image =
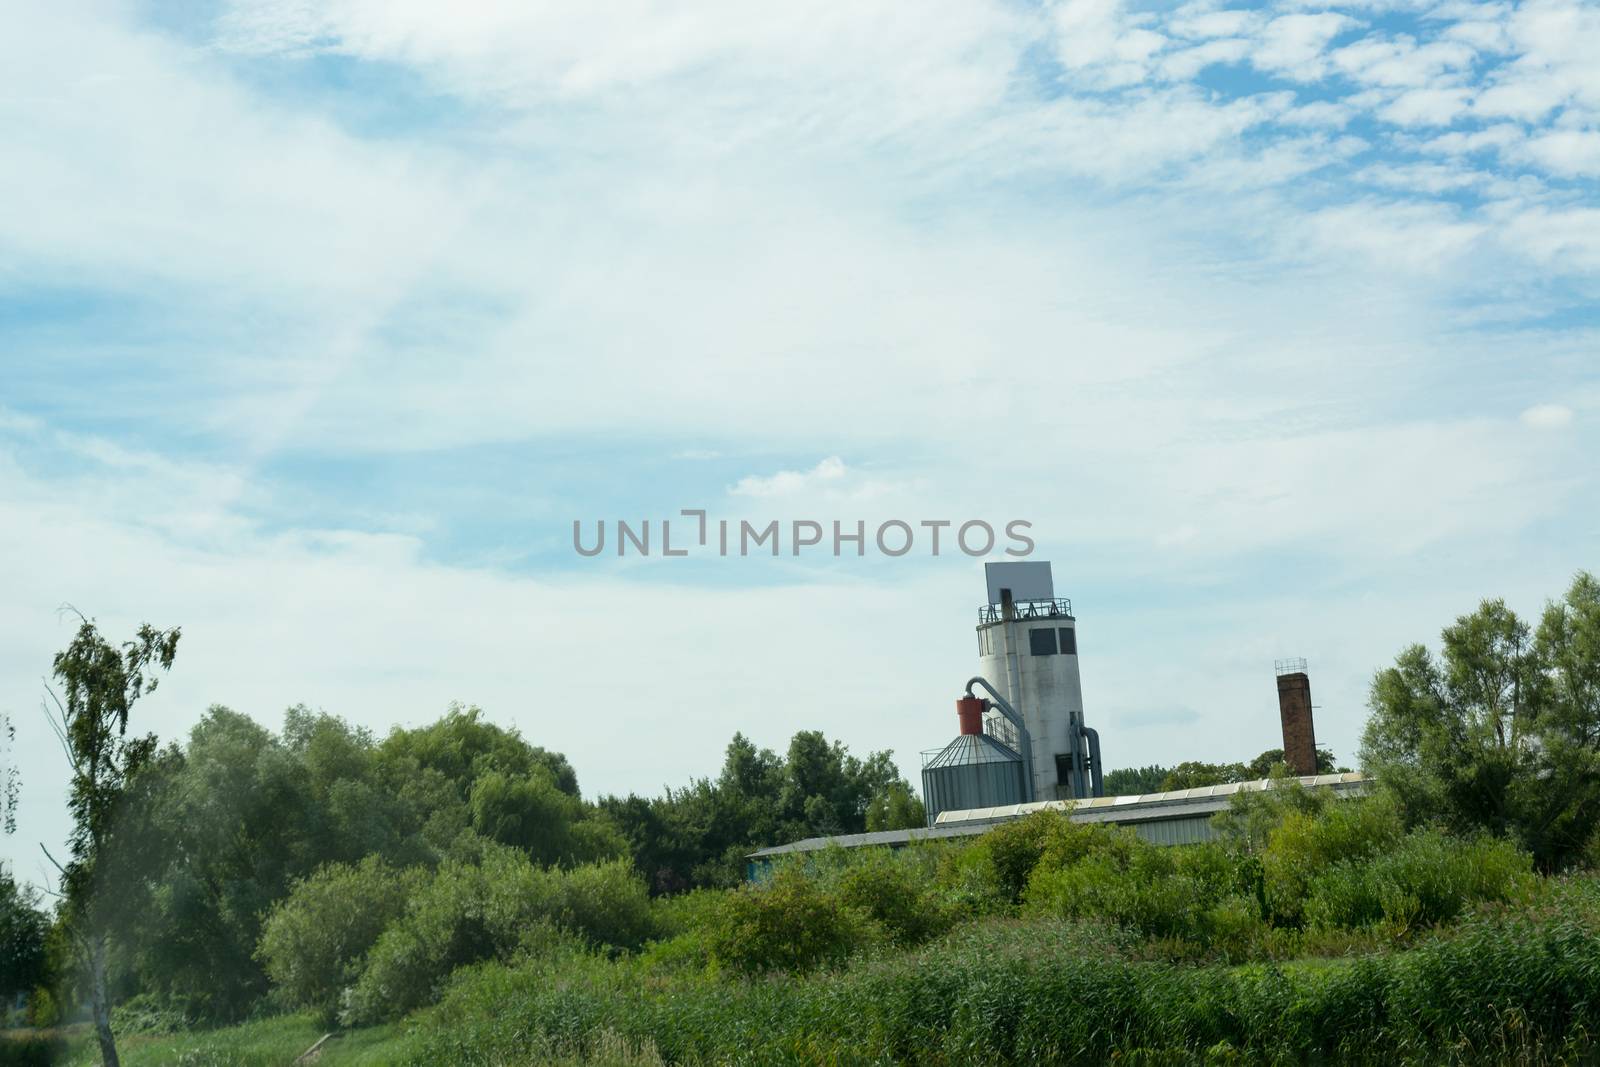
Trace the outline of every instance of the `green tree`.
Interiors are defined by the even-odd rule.
[[[574,829],[585,813],[578,799],[559,790],[551,776],[542,773],[515,776],[497,771],[483,774],[473,783],[467,804],[472,812],[472,829],[493,841],[523,849],[538,865],[573,861],[576,848]]]
[[[1103,781],[1104,793],[1109,796],[1138,795],[1160,791],[1163,783],[1173,768],[1160,765],[1149,765],[1138,768],[1123,768],[1115,769],[1105,774]]]
[[[1397,799],[1409,823],[1437,820],[1458,833],[1484,829],[1515,837],[1548,870],[1576,860],[1600,825],[1600,582],[1585,572],[1575,578],[1563,600],[1546,604],[1536,633],[1500,600],[1488,600],[1444,630],[1438,658],[1419,645],[1408,648],[1374,678],[1370,699],[1371,715],[1363,738],[1362,763]]]
[[[1178,790],[1223,784],[1248,780],[1250,776],[1248,768],[1242,763],[1217,764],[1200,761],[1185,761],[1172,768],[1161,783],[1160,791]]]
[[[80,626],[71,644],[53,659],[53,675],[62,691],[49,690],[57,714],[51,719],[68,757],[71,772],[69,806],[74,824],[69,839],[70,859],[62,869],[63,916],[89,980],[91,1007],[103,1067],[117,1067],[120,1063],[111,1026],[108,979],[112,936],[140,912],[132,897],[139,879],[132,872],[140,860],[136,804],[130,803],[141,773],[156,760],[157,742],[154,734],[128,736],[129,715],[137,700],[156,689],[160,673],[171,669],[180,635],[179,628],[163,631],[142,624],[134,639],[118,647],[104,640],[93,621],[79,615]]]
[[[8,868],[0,867],[0,996],[9,999],[20,993],[30,992],[48,983],[49,972],[46,942],[50,927],[49,917],[39,907],[40,899],[37,891],[17,883]]]
[[[876,831],[923,827],[928,822],[923,801],[913,793],[908,783],[903,780],[896,780],[879,790],[873,797],[868,807],[865,818],[865,830]]]

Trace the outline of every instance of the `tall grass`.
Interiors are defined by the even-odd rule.
[[[919,951],[864,958],[841,970],[728,982],[698,975],[654,976],[638,965],[597,960],[555,968],[484,966],[460,975],[439,1006],[415,1018],[407,1063],[532,1063],[529,1049],[558,1046],[584,1055],[602,1039],[656,1052],[667,1062],[732,1064],[1229,1062],[1438,1063],[1562,1062],[1595,1054],[1592,1035],[1600,1034],[1600,944],[1592,886],[1539,909],[1480,915],[1411,949],[1306,965],[1189,966],[1127,959],[1104,931],[1073,922],[999,920],[970,925]]]

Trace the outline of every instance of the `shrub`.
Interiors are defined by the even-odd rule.
[[[844,904],[830,895],[796,865],[781,866],[765,885],[749,885],[728,893],[718,924],[709,936],[708,950],[713,966],[743,973],[753,973],[770,970],[803,971],[838,961],[883,937],[882,932],[862,910]]]
[[[1258,853],[1264,849],[1271,832],[1276,829],[1291,812],[1314,816],[1321,812],[1331,800],[1327,793],[1306,789],[1294,777],[1274,777],[1271,788],[1240,790],[1231,796],[1228,809],[1212,817],[1211,823],[1223,845],[1231,851],[1245,854]]]
[[[1100,842],[1101,847],[1086,850],[1078,860],[1058,866],[1040,862],[1025,893],[1029,910],[1063,917],[1106,919],[1147,937],[1188,939],[1202,944],[1208,939],[1206,912],[1231,891],[1235,873],[1224,852],[1212,846],[1161,847],[1149,845],[1126,833],[1113,834],[1102,832],[1081,838],[1086,843]]]
[[[1304,911],[1307,921],[1315,925],[1357,927],[1383,923],[1397,933],[1453,920],[1471,904],[1481,901],[1503,901],[1526,896],[1536,884],[1530,855],[1509,842],[1485,837],[1463,841],[1431,828],[1412,832],[1389,852],[1361,861],[1343,860],[1312,879]]]
[[[257,952],[280,998],[291,1006],[309,1008],[324,1022],[332,1022],[343,990],[355,980],[367,954],[387,925],[403,911],[408,898],[428,876],[420,868],[398,872],[373,856],[356,865],[329,864],[296,884],[288,895],[274,906],[263,926]]]
[[[171,1034],[189,1029],[194,1024],[182,1011],[165,1003],[156,994],[140,993],[113,1007],[112,1018],[114,1032],[118,1034]]]
[[[394,1017],[432,1000],[444,981],[457,967],[487,959],[507,959],[516,954],[567,956],[582,950],[585,941],[609,947],[635,947],[643,942],[652,928],[648,895],[642,881],[623,860],[567,871],[535,868],[521,851],[490,845],[477,865],[445,863],[411,900],[404,914],[383,931],[369,954],[367,965],[346,1000],[346,1021],[365,1022]]]
[[[649,894],[644,881],[635,872],[630,861],[621,859],[574,868],[570,871],[545,871],[541,880],[550,892],[551,902],[547,915],[557,925],[578,934],[599,945],[616,948],[637,948],[649,938],[655,929]]]
[[[59,1037],[52,1035],[20,1035],[0,1034],[0,1067],[45,1067],[60,1062],[67,1045]]]
[[[1042,811],[1020,819],[1000,825],[984,834],[965,850],[964,863],[969,864],[988,889],[1007,902],[1016,903],[1020,900],[1034,867],[1040,862],[1051,836],[1072,825],[1063,813]]]
[[[1318,812],[1288,811],[1280,825],[1269,833],[1265,850],[1261,854],[1263,901],[1269,917],[1274,923],[1296,925],[1302,921],[1304,903],[1312,881],[1320,872],[1336,864],[1361,860],[1395,844],[1404,830],[1394,807],[1384,796],[1331,803]]]
[[[837,898],[844,906],[858,910],[883,927],[888,937],[897,944],[906,946],[918,944],[948,930],[956,918],[954,909],[940,899],[935,886],[920,872],[889,850],[865,850],[861,858],[843,871],[837,881]]]

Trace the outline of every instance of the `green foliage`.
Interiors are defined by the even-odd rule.
[[[454,706],[439,722],[416,730],[396,730],[382,743],[338,717],[300,707],[290,709],[277,736],[247,716],[221,707],[212,707],[191,732],[183,751],[172,750],[142,778],[148,795],[141,809],[148,831],[138,866],[139,884],[154,887],[149,907],[126,935],[122,984],[160,996],[183,1014],[206,1021],[240,1018],[259,1005],[270,984],[258,951],[264,919],[298,882],[328,864],[357,865],[370,856],[396,869],[434,865],[446,859],[475,863],[486,841],[473,827],[526,851],[540,862],[581,863],[625,854],[628,846],[612,823],[578,798],[576,782],[565,759],[528,744],[515,733],[484,722],[479,711]],[[313,1001],[288,993],[289,1001],[327,1011],[326,988]],[[317,967],[329,983],[339,981],[327,966]]]
[[[59,1062],[64,1049],[64,1042],[54,1035],[40,1034],[0,1034],[0,1067],[48,1067]]]
[[[539,961],[474,969],[458,976],[440,1005],[414,1020],[409,1063],[532,1063],[526,1050],[554,1043],[599,1057],[602,1039],[655,1049],[667,1062],[748,1063],[1080,1063],[1317,1062],[1384,1064],[1587,1062],[1598,1051],[1591,1036],[1600,1032],[1600,941],[1593,934],[1599,913],[1593,900],[1562,899],[1543,911],[1471,917],[1453,935],[1430,938],[1411,950],[1308,965],[1180,966],[1128,958],[1094,927],[1075,923],[992,921],[971,925],[916,952],[858,957],[846,967],[729,983],[687,973],[645,979],[637,962]]]
[[[111,1015],[115,1030],[119,1035],[144,1034],[168,1034],[181,1032],[191,1028],[194,1021],[164,1003],[160,998],[147,993],[140,993],[116,1006]]]
[[[843,907],[859,911],[883,928],[891,942],[903,947],[920,944],[947,931],[959,919],[958,908],[941,894],[930,878],[927,864],[915,862],[922,858],[912,850],[872,850],[860,852],[834,880],[836,897]]]
[[[871,797],[865,816],[865,828],[867,832],[923,827],[928,823],[924,803],[912,791],[908,783],[902,780],[889,782]]]
[[[283,1067],[292,1063],[328,1031],[320,1021],[308,1015],[281,1015],[258,1019],[227,1028],[191,1030],[160,1035],[149,1033],[134,1036],[125,1042],[121,1057],[124,1067]],[[358,1032],[343,1032],[323,1046],[315,1062],[318,1067],[390,1067],[408,1058],[406,1036],[388,1027],[371,1027]],[[98,1054],[78,1041],[52,1062],[68,1064],[72,1067],[99,1067]]]
[[[1464,842],[1449,838],[1435,829],[1416,830],[1393,847],[1361,861],[1342,859],[1311,879],[1304,905],[1305,920],[1312,925],[1357,927],[1382,923],[1398,933],[1451,921],[1477,901],[1500,902],[1529,899],[1537,886],[1530,856],[1507,841],[1484,837]]]
[[[1108,771],[1103,778],[1104,795],[1111,796],[1139,795],[1159,791],[1171,768],[1159,765],[1148,765],[1140,768],[1121,768]]]
[[[1126,830],[1062,823],[1028,879],[1025,897],[1028,911],[1067,918],[1107,920],[1146,937],[1206,940],[1205,912],[1229,892],[1235,880],[1232,867],[1221,849],[1209,846],[1165,848],[1148,845]]]
[[[1373,712],[1363,738],[1362,762],[1397,799],[1409,824],[1437,820],[1459,834],[1481,830],[1514,836],[1548,870],[1577,861],[1600,826],[1600,581],[1585,572],[1576,577],[1562,601],[1547,604],[1535,631],[1499,600],[1487,600],[1442,632],[1442,654],[1437,658],[1420,645],[1407,649],[1373,680],[1370,702]]]
[[[1306,811],[1287,811],[1280,825],[1268,835],[1267,845],[1260,857],[1265,914],[1276,924],[1298,925],[1312,880],[1332,865],[1364,861],[1398,841],[1404,830],[1395,808],[1381,797],[1373,800],[1329,803],[1316,815]]]
[[[998,826],[983,835],[967,849],[958,866],[972,871],[987,890],[1006,902],[1014,903],[1020,900],[1032,872],[1053,839],[1064,833],[1071,833],[1071,823],[1057,812],[1042,811]]]
[[[1185,761],[1173,767],[1161,784],[1159,791],[1169,791],[1224,784],[1248,780],[1253,776],[1244,763],[1217,764],[1200,761]]]
[[[493,771],[522,778],[541,770],[560,791],[576,798],[579,794],[576,775],[564,755],[527,744],[513,728],[508,730],[483,720],[481,708],[452,704],[442,718],[427,726],[409,730],[397,728],[382,742],[381,751],[383,760],[407,769],[433,772],[454,785],[463,798],[476,780]]]
[[[366,964],[346,1000],[344,1021],[359,1023],[392,1018],[430,1001],[455,969],[481,960],[509,958],[518,953],[568,955],[584,942],[615,948],[637,948],[653,931],[649,898],[644,886],[628,864],[620,861],[569,870],[536,868],[523,853],[501,846],[489,846],[478,864],[446,862],[407,899],[404,913],[384,930],[368,953]]]
[[[498,770],[487,771],[472,782],[468,800],[472,829],[483,837],[524,850],[538,863],[547,864],[597,858],[575,855],[579,844],[571,832],[582,819],[582,802],[558,788],[554,779],[540,768],[540,773],[514,777]]]
[[[1212,827],[1225,847],[1241,853],[1257,853],[1266,847],[1268,837],[1292,811],[1315,816],[1332,800],[1327,793],[1308,790],[1293,778],[1280,778],[1272,783],[1271,788],[1259,790],[1242,790],[1231,795],[1228,809],[1213,816],[1211,820]]]
[[[334,1021],[343,990],[354,982],[365,962],[366,955],[386,927],[404,911],[407,901],[427,876],[420,867],[397,872],[375,855],[357,865],[329,864],[296,883],[289,895],[274,905],[263,924],[257,953],[279,996],[288,1006],[309,1009],[326,1024]]]
[[[47,983],[51,979],[46,943],[50,920],[40,908],[38,892],[16,882],[8,868],[0,865],[0,996],[7,999]]]
[[[599,804],[628,842],[636,865],[646,876],[654,893],[673,892],[695,886],[736,886],[744,879],[746,854],[763,845],[821,835],[864,832],[871,826],[877,828],[924,825],[921,804],[886,752],[871,753],[863,760],[850,755],[841,743],[827,741],[819,731],[802,731],[794,735],[785,756],[757,747],[740,733],[727,746],[722,772],[715,780],[701,779],[658,798],[606,797]]]
[[[1289,773],[1284,763],[1284,751],[1280,748],[1264,751],[1248,763],[1211,763],[1200,761],[1187,761],[1171,768],[1158,765],[1114,770],[1105,775],[1104,792],[1109,796],[1142,794],[1256,780]],[[1319,748],[1316,752],[1317,774],[1333,773],[1337,769],[1335,757],[1330,750]]]
[[[60,873],[63,901],[59,914],[75,945],[77,960],[88,979],[90,1005],[103,1062],[115,1067],[117,1055],[111,1022],[110,961],[112,936],[125,933],[146,913],[146,882],[140,875],[149,836],[144,780],[158,763],[156,736],[127,733],[133,704],[157,688],[160,674],[172,666],[181,632],[176,628],[162,632],[144,623],[133,640],[115,647],[100,634],[94,622],[80,615],[79,629],[69,646],[53,658],[52,673],[62,693],[51,692],[58,718],[51,720],[70,762],[69,812],[74,822],[69,836],[70,860]]]
[[[746,886],[729,893],[717,918],[717,926],[708,933],[708,951],[714,967],[740,973],[756,973],[769,970],[804,971],[841,960],[881,938],[881,931],[861,908],[848,905],[829,894],[797,865],[781,866],[765,884]]]

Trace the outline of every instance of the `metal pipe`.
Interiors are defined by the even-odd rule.
[[[1023,786],[1027,803],[1035,800],[1035,793],[1031,743],[1031,737],[1024,721],[1017,711],[995,688],[989,681],[981,676],[975,676],[966,683],[965,691],[968,696],[973,696],[973,686],[980,686],[991,695],[990,702],[1017,728],[1025,769]]]
[[[1092,796],[1099,797],[1104,796],[1100,744],[1097,730],[1085,726],[1080,729],[1088,741],[1092,784]]]
[[[1069,792],[1074,799],[1080,799],[1090,794],[1085,776],[1086,757],[1081,713],[1069,711],[1069,738],[1070,780],[1068,784]]]

